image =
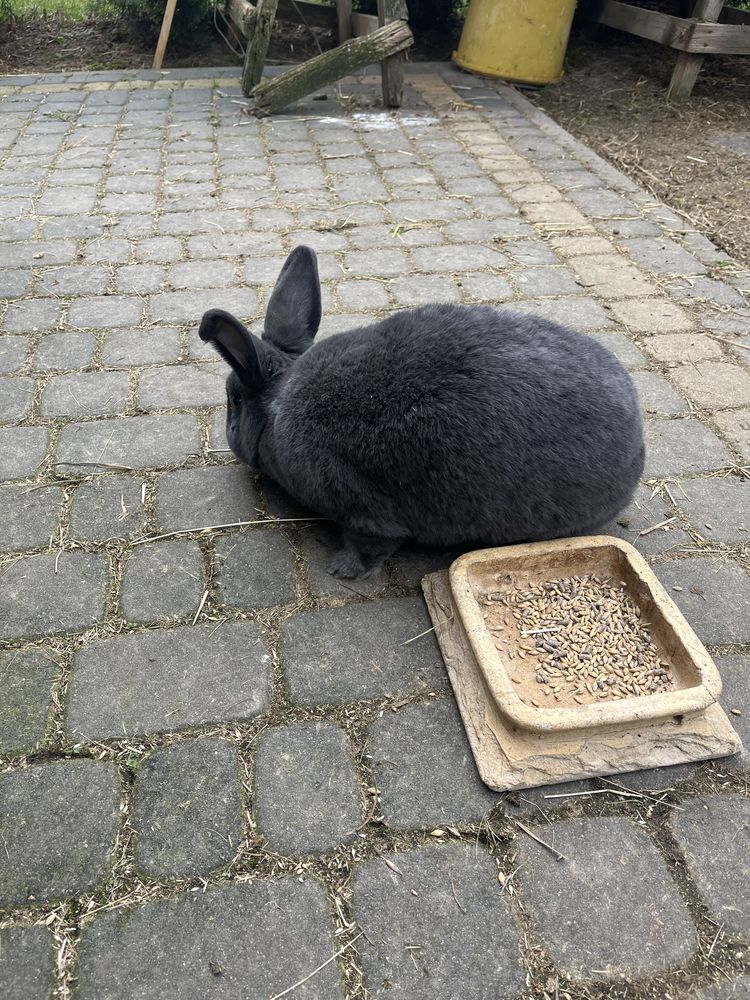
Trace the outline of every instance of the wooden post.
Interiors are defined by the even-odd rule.
[[[404,52],[393,55],[381,63],[382,88],[384,106],[391,108],[401,107],[403,98],[404,64]],[[399,19],[405,22],[409,20],[405,0],[377,0],[378,18],[381,26],[388,21]]]
[[[352,36],[352,27],[351,22],[353,5],[352,0],[336,0],[338,28],[338,44],[340,45],[349,40]]]
[[[164,55],[170,33],[177,0],[167,0],[157,45],[153,61],[152,68],[157,70],[161,69]]]
[[[278,0],[258,0],[252,31],[248,36],[242,79],[242,91],[245,96],[249,96],[252,88],[258,84],[261,78],[269,45],[277,8]]]
[[[270,115],[281,110],[300,98],[352,73],[404,50],[414,43],[408,24],[399,20],[388,24],[365,36],[352,39],[337,47],[256,86],[251,95],[255,101],[254,113],[260,116]]]
[[[698,76],[704,56],[687,52],[680,52],[671,79],[667,95],[667,101],[679,101],[689,98]],[[696,0],[692,15],[696,19],[700,21],[717,22],[724,5],[724,0]]]

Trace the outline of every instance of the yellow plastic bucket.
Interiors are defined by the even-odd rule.
[[[471,0],[458,48],[453,57],[455,63],[464,69],[484,75],[532,85],[542,85],[558,81],[562,75],[564,58],[577,0]]]

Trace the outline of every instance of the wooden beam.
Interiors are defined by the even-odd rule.
[[[694,26],[692,21],[655,11],[648,10],[615,0],[604,0],[599,15],[599,22],[604,25],[675,48],[682,48]]]
[[[243,70],[242,83],[242,91],[245,96],[249,96],[252,88],[258,84],[261,79],[277,9],[278,0],[258,0],[252,35],[248,39]]]
[[[746,24],[725,24],[703,23],[697,24],[686,51],[693,53],[708,54],[743,55],[750,54],[750,21]]]
[[[177,0],[167,0],[157,45],[152,65],[152,68],[157,70],[161,69],[166,48],[171,29],[174,14]]]
[[[238,32],[246,39],[252,35],[256,13],[256,7],[247,0],[228,0],[226,11],[227,17]]]
[[[336,0],[338,31],[338,44],[340,45],[351,38],[353,33],[352,20],[352,0]]]
[[[701,67],[703,59],[702,55],[692,54],[688,51],[683,51],[679,55],[672,75],[667,93],[667,101],[674,101],[686,100],[690,97]],[[717,21],[724,5],[724,0],[697,0],[693,9],[693,18],[704,21]],[[695,32],[700,25],[694,22],[693,29],[685,47],[687,50],[694,40]],[[742,28],[730,27],[729,31],[742,31]]]
[[[256,86],[251,94],[255,102],[254,112],[259,116],[266,116],[279,111],[303,97],[356,71],[406,49],[413,44],[413,37],[408,25],[401,20],[385,25],[366,37],[351,39],[335,49],[320,55]]]
[[[336,9],[317,3],[312,3],[307,0],[278,0],[277,19],[319,28],[336,31],[338,22]]]

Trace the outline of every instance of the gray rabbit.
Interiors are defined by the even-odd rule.
[[[432,545],[497,545],[583,534],[596,530],[628,504],[644,466],[644,447],[639,400],[629,375],[616,358],[592,338],[542,318],[483,306],[429,305],[399,312],[384,320],[313,344],[322,314],[316,255],[309,247],[299,246],[287,258],[269,301],[262,340],[252,335],[236,318],[218,309],[204,313],[199,336],[212,344],[233,369],[227,380],[227,438],[235,455],[269,476],[301,503],[342,525],[342,546],[329,563],[329,571],[338,578],[365,578],[407,539]]]

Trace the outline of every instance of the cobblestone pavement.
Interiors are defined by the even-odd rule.
[[[637,501],[614,530],[640,547],[719,662],[735,728],[750,742],[750,310],[742,296],[750,278],[676,215],[583,148],[515,93],[429,64],[412,69],[402,112],[380,113],[376,77],[359,79],[278,119],[259,122],[243,114],[235,71],[73,74],[0,80],[0,293],[0,508],[0,994],[7,1000],[223,997],[267,1000],[316,972],[287,997],[457,1000],[605,997],[750,998],[750,803],[747,756],[711,763],[500,797],[478,781],[435,642],[429,628],[418,580],[451,557],[407,550],[376,579],[345,587],[323,571],[333,540],[327,525],[290,521],[300,510],[223,451],[223,367],[196,338],[196,322],[206,306],[257,317],[286,253],[300,241],[317,247],[324,286],[323,337],[404,305],[432,300],[507,303],[579,326],[612,349],[634,373],[648,418],[649,464]],[[560,863],[515,824],[519,820],[566,855]],[[280,523],[209,531],[204,526],[279,519]]]

